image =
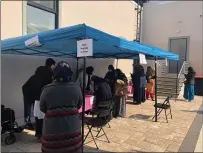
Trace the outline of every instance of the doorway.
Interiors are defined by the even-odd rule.
[[[180,38],[170,38],[169,41],[169,50],[174,53],[179,55],[178,69],[178,73],[179,73],[182,66],[184,62],[185,61],[187,60],[188,44],[188,42],[189,38],[187,37],[182,37]],[[177,61],[169,61],[169,67],[168,72],[171,73],[177,73]]]

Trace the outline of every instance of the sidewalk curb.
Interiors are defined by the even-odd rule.
[[[190,128],[178,152],[194,152],[195,148],[196,148],[196,144],[198,140],[201,128],[202,128],[203,122],[203,101],[198,111],[197,112],[195,119],[194,119]]]

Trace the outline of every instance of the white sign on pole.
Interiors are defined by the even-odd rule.
[[[25,45],[28,47],[36,47],[41,45],[39,42],[38,35],[36,36],[31,38],[25,41]]]
[[[147,64],[146,58],[144,54],[139,54],[140,64]]]
[[[83,39],[85,40],[81,40],[77,41],[77,57],[80,57],[93,56],[93,40],[91,39]]]

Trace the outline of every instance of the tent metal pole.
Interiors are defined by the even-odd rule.
[[[118,67],[118,59],[117,57],[116,68],[117,70]]]
[[[157,57],[155,57],[155,106],[157,106]],[[155,122],[157,122],[157,107],[155,107]]]
[[[177,101],[178,91],[179,81],[178,83],[179,79],[178,77],[179,75],[179,71],[178,73],[179,65],[179,61],[177,61],[177,72],[176,85],[176,89],[175,102]]]
[[[83,60],[83,98],[82,113],[82,153],[84,152],[84,124],[85,110],[85,94],[86,80],[86,57],[84,57]]]
[[[76,71],[76,81],[77,79],[79,74],[78,73],[79,65],[78,61],[79,63],[79,58],[77,56],[77,60]]]

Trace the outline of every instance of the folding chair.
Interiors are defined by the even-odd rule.
[[[113,101],[111,100],[107,101],[103,101],[99,103],[97,107],[92,109],[92,110],[89,111],[89,114],[93,116],[91,117],[97,116],[100,112],[101,109],[108,109],[112,108],[113,110]],[[107,123],[109,127],[110,129],[111,127],[109,123]]]
[[[167,117],[170,113],[171,116],[171,120],[172,119],[172,115],[170,101],[170,97],[171,99],[172,95],[169,95],[165,100],[163,103],[157,103],[157,106],[155,103],[154,107],[159,109],[157,111],[157,116],[159,116],[163,110],[165,111],[165,115],[167,123],[168,123],[168,117]],[[166,112],[167,108],[168,110],[169,108],[170,112],[168,115]],[[155,116],[151,119],[153,120],[155,117]]]
[[[109,123],[108,117],[112,111],[112,109],[111,108],[105,109],[100,109],[100,111],[97,116],[98,117],[93,118],[95,117],[85,117],[84,121],[88,128],[88,132],[86,136],[85,135],[84,143],[89,134],[91,134],[93,140],[95,144],[97,149],[99,149],[95,140],[95,138],[92,132],[92,128],[96,128],[99,129],[96,136],[97,138],[102,136],[104,135],[106,138],[109,144],[110,142],[103,128],[105,126]],[[99,136],[99,135],[101,132],[102,130],[104,134],[103,135]]]

